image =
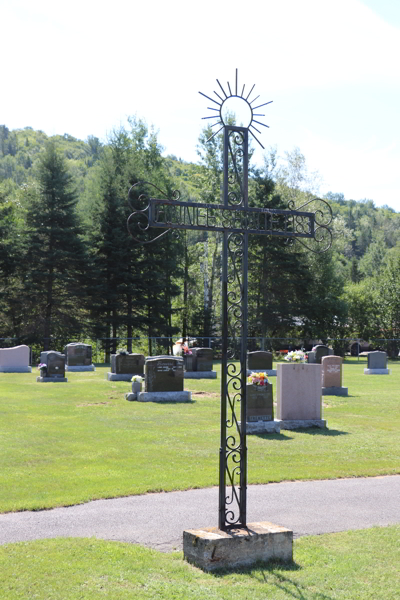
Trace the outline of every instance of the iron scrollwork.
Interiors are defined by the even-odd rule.
[[[288,204],[289,209],[298,211],[305,210],[314,213],[314,236],[312,239],[313,244],[306,243],[299,238],[295,239],[306,248],[313,253],[323,253],[330,249],[332,242],[332,232],[329,227],[332,222],[333,216],[331,206],[325,200],[318,198],[310,198],[300,206],[296,206],[295,201],[291,200]],[[305,229],[308,226],[305,222],[304,218],[296,216],[294,219],[294,229],[295,233],[304,233]]]
[[[133,203],[137,190],[146,185],[151,186],[158,191],[165,200],[176,201],[180,201],[180,193],[177,189],[172,192],[172,197],[168,199],[168,194],[150,182],[138,182],[129,189],[128,196],[128,202],[132,211],[127,220],[127,226],[128,232],[137,244],[143,245],[151,243],[161,238],[171,231],[171,229],[167,229],[155,237],[148,240],[143,240],[136,237],[132,232],[132,228],[137,228],[141,234],[149,230],[150,224],[150,198],[148,194],[144,193],[140,194],[136,199],[140,206],[145,206],[143,209],[136,208]],[[173,235],[179,235],[179,232],[173,231]]]

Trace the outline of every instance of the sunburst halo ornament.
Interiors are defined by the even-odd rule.
[[[207,107],[209,110],[214,111],[219,114],[217,114],[201,118],[204,119],[219,119],[210,126],[213,127],[220,124],[223,125],[206,141],[208,142],[224,128],[228,124],[224,122],[223,109],[226,102],[232,98],[237,98],[242,100],[247,106],[250,111],[251,118],[247,127],[250,133],[260,146],[264,149],[264,147],[252,131],[252,129],[261,134],[261,131],[252,123],[256,123],[268,128],[269,126],[255,119],[254,117],[263,117],[266,115],[259,113],[255,113],[254,111],[273,102],[271,101],[256,106],[252,106],[260,96],[257,96],[251,100],[249,100],[256,84],[254,84],[247,95],[245,95],[245,83],[240,94],[238,92],[238,69],[236,69],[235,86],[235,93],[232,93],[231,87],[229,82],[227,82],[229,93],[228,95],[218,79],[216,80],[224,97],[215,91],[213,92],[220,101],[217,101],[203,93],[198,92],[203,96],[220,107],[219,108]]]

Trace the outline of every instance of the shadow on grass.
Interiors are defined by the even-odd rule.
[[[334,597],[319,591],[315,592],[308,590],[304,585],[300,584],[290,577],[288,573],[298,571],[303,568],[298,563],[290,562],[272,561],[268,563],[257,563],[251,567],[245,568],[240,568],[217,571],[210,574],[217,578],[222,578],[230,575],[234,573],[246,575],[250,578],[262,584],[264,583],[271,587],[273,586],[277,589],[285,593],[285,597],[290,597],[297,600],[334,600]]]
[[[350,435],[350,433],[345,431],[336,430],[324,428],[316,427],[309,428],[300,428],[295,430],[296,432],[303,433],[311,435],[318,435],[330,437],[334,437],[344,435]]]
[[[289,435],[286,435],[282,433],[253,433],[251,434],[247,433],[247,436],[255,436],[261,438],[261,439],[270,440],[289,441],[295,439]]]

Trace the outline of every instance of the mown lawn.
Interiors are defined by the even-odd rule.
[[[186,380],[186,388],[193,391],[193,402],[189,404],[130,403],[123,398],[129,387],[128,383],[106,381],[107,367],[98,367],[95,373],[68,373],[68,383],[50,384],[35,383],[37,372],[30,374],[0,374],[0,512],[69,505],[96,499],[164,490],[184,489],[217,485],[218,477],[220,380]],[[315,479],[392,474],[400,472],[400,410],[400,362],[388,363],[393,373],[388,376],[363,376],[364,363],[353,360],[344,365],[343,384],[349,388],[349,397],[325,397],[324,417],[328,423],[329,430],[284,431],[280,435],[248,436],[248,483],[303,479]]]
[[[361,600],[397,600],[400,596],[400,559],[399,542],[400,526],[389,527],[300,538],[294,541],[294,562],[288,565],[281,563],[270,563],[252,568],[214,574],[207,574],[183,561],[181,553],[164,554],[135,545],[91,539],[62,539],[44,540],[0,546],[0,597],[9,600],[95,600],[100,599],[119,600],[139,598],[145,600]]]

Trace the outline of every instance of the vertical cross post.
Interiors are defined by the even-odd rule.
[[[246,399],[247,364],[247,305],[248,235],[246,231],[240,233],[224,230],[223,235],[222,289],[222,346],[220,467],[219,476],[219,529],[224,530],[234,527],[246,527],[247,488]],[[248,209],[248,129],[242,127],[224,126],[224,162],[223,203],[225,208],[238,207]],[[240,363],[239,369],[235,363],[238,359]]]

